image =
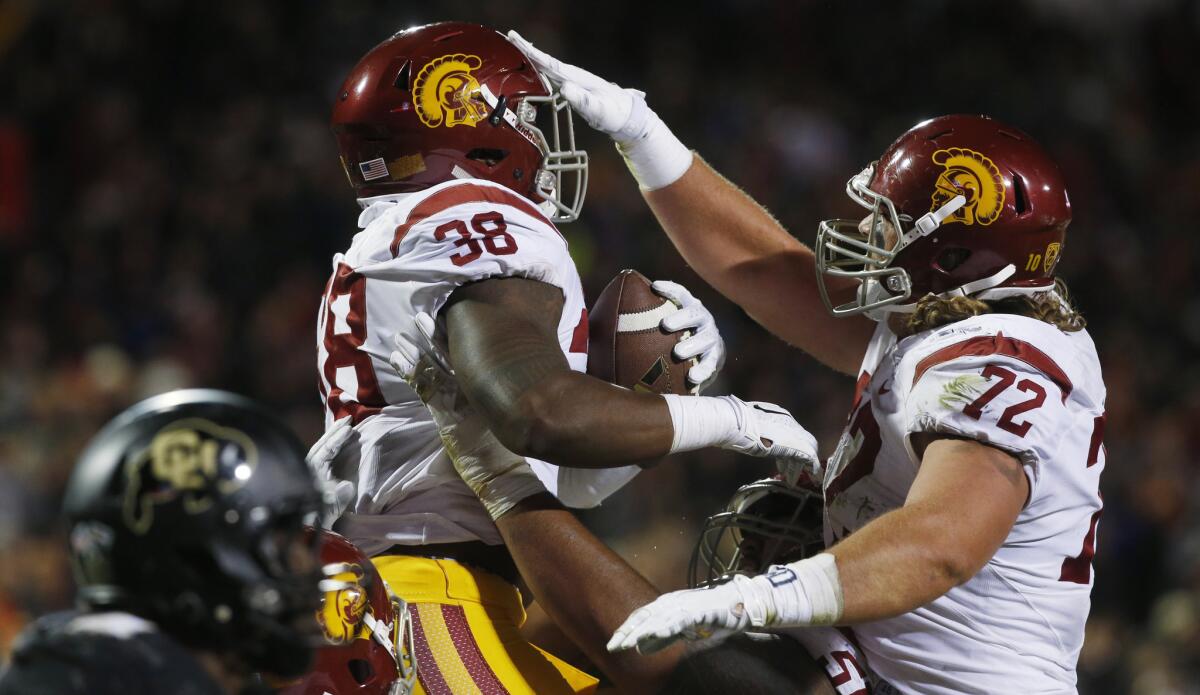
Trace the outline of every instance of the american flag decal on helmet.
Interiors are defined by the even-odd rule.
[[[364,181],[370,181],[382,178],[389,177],[389,172],[384,158],[377,158],[366,162],[359,163],[359,167],[363,177]]]

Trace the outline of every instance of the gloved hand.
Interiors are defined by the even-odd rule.
[[[771,566],[763,575],[752,577],[737,574],[727,583],[701,589],[670,592],[632,613],[616,631],[606,647],[612,652],[635,647],[642,653],[649,653],[662,649],[679,639],[700,640],[719,638],[755,627],[829,625],[836,624],[843,614],[844,604],[841,584],[835,557],[827,552],[786,565]]]
[[[646,104],[644,92],[623,88],[576,66],[566,64],[538,49],[515,31],[509,31],[508,37],[558,89],[570,105],[589,125],[613,138],[642,189],[653,190],[667,186],[679,179],[689,168],[693,159],[692,154]]]
[[[772,457],[783,461],[777,464],[782,468],[818,466],[816,439],[796,421],[788,411],[774,404],[763,402],[745,402],[734,396],[711,397],[665,394],[674,430],[670,453],[694,450],[714,446],[758,457]]]
[[[705,306],[680,284],[669,281],[654,281],[651,286],[653,291],[679,306],[680,310],[664,318],[659,325],[664,331],[671,332],[682,330],[691,330],[692,334],[677,344],[672,352],[680,360],[698,359],[688,372],[688,380],[694,387],[692,392],[698,395],[714,381],[725,361],[725,347],[712,315]]]
[[[321,524],[325,528],[329,528],[353,502],[356,492],[354,483],[334,477],[331,470],[333,462],[342,448],[354,433],[350,417],[346,416],[334,422],[310,449],[306,456],[306,461],[322,489],[324,505]]]
[[[459,388],[450,367],[434,345],[435,321],[428,313],[419,313],[416,318],[417,335],[415,343],[398,331],[395,340],[396,349],[390,356],[390,364],[413,388],[431,413],[446,451],[459,475],[484,505],[493,519],[498,519],[526,497],[546,491],[524,458],[506,449],[493,434],[482,416],[475,411]]]
[[[718,640],[753,627],[760,627],[766,624],[766,607],[753,587],[753,579],[736,574],[732,580],[724,584],[698,589],[684,590],[667,593],[632,613],[614,633],[607,645],[608,651],[615,652],[636,647],[640,653],[649,654],[660,650],[680,639],[695,641]]]

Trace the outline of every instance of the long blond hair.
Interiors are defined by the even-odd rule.
[[[1086,327],[1086,321],[1080,312],[1073,306],[1067,286],[1063,280],[1055,278],[1055,291],[1031,295],[1021,295],[993,300],[982,300],[970,297],[959,297],[944,298],[929,294],[919,300],[912,314],[908,316],[906,327],[910,334],[928,330],[978,315],[994,313],[1014,314],[1037,319],[1055,326],[1065,332],[1076,332]]]

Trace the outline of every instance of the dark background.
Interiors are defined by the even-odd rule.
[[[113,413],[138,398],[181,385],[219,385],[270,403],[311,442],[320,429],[314,343],[316,307],[333,252],[348,247],[357,211],[326,126],[332,98],[341,79],[361,54],[399,28],[440,19],[472,20],[518,30],[550,52],[650,95],[650,103],[683,140],[774,212],[798,237],[811,243],[818,219],[852,213],[843,183],[917,120],[944,112],[985,112],[1020,126],[1045,144],[1062,164],[1076,210],[1060,268],[1090,322],[1108,381],[1108,461],[1092,614],[1080,667],[1081,693],[1200,693],[1200,396],[1196,223],[1200,216],[1200,48],[1200,6],[1180,0],[1030,0],[988,4],[944,1],[881,3],[759,1],[403,3],[11,1],[0,3],[0,476],[0,653],[29,616],[70,604],[71,589],[57,514],[63,482],[83,442]],[[661,236],[609,142],[588,131],[581,142],[592,153],[591,186],[582,221],[564,227],[590,298],[623,266],[691,285],[717,315],[731,359],[714,391],[785,404],[832,450],[853,385],[772,338],[700,283]],[[698,523],[743,482],[768,472],[762,463],[714,452],[663,463],[584,517],[665,589],[680,586]]]

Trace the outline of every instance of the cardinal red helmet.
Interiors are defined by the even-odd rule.
[[[871,213],[866,220],[826,220],[820,224],[816,250],[821,291],[827,307],[835,315],[866,313],[876,319],[888,312],[912,310],[915,300],[929,293],[992,299],[1053,289],[1053,271],[1060,257],[1071,210],[1065,183],[1055,163],[1040,145],[1022,131],[984,116],[950,115],[921,122],[896,140],[880,159],[849,180],[846,193]],[[827,284],[827,277],[847,277],[860,281],[854,301],[834,307]]]
[[[391,593],[385,582],[367,557],[344,537],[328,531],[316,530],[321,537],[320,555],[325,578],[320,584],[324,595],[317,617],[328,645],[315,650],[312,670],[300,680],[279,690],[280,695],[407,695],[412,692],[416,676],[412,637],[412,628],[407,605]]]
[[[361,198],[414,191],[457,178],[480,178],[502,184],[540,204],[544,203],[553,220],[563,222],[577,219],[586,192],[587,154],[575,146],[571,108],[519,49],[498,32],[474,23],[445,22],[403,30],[375,47],[360,60],[343,83],[335,102],[331,123],[346,174]]]

